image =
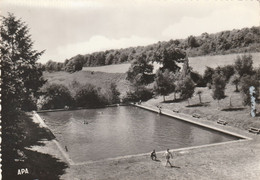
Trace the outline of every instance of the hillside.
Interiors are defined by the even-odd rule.
[[[131,47],[122,49],[115,49],[109,50],[82,55],[77,55],[69,59],[67,59],[62,63],[58,63],[54,61],[48,61],[44,66],[45,70],[50,71],[64,71],[72,72],[80,70],[84,67],[103,66],[101,65],[120,64],[126,62],[130,62],[134,59],[141,54],[146,54],[146,55],[150,61],[158,61],[158,52],[165,50],[169,52],[173,49],[179,48],[183,51],[190,57],[202,56],[209,55],[222,55],[226,54],[237,53],[260,52],[260,27],[252,27],[250,28],[236,29],[229,31],[223,31],[218,33],[212,34],[204,33],[199,36],[190,36],[185,39],[178,39],[160,42],[146,46]]]
[[[206,66],[210,67],[215,68],[219,66],[229,65],[234,63],[235,59],[239,54],[229,54],[227,55],[223,55],[207,56],[189,57],[189,64],[193,69],[195,71],[203,75],[205,68],[206,70]],[[106,73],[123,73],[127,72],[131,64],[130,63],[126,63],[124,64],[108,65],[104,66],[92,67],[84,67],[83,70],[84,71],[105,72]],[[259,67],[260,65],[260,53],[250,53],[253,57],[255,67]],[[157,64],[155,64],[154,68],[156,69],[160,66]]]
[[[51,73],[45,72],[43,74],[44,78],[48,80],[48,82],[46,85],[54,83],[58,84],[62,84],[68,87],[74,94],[73,89],[70,84],[74,81],[78,81],[80,84],[84,84],[89,83],[101,88],[106,89],[109,87],[110,83],[114,83],[117,84],[118,89],[121,93],[122,97],[126,91],[127,91],[129,87],[129,83],[126,79],[126,74],[120,73],[109,73],[99,72],[81,71],[73,73],[70,73],[62,71],[60,72],[55,72]]]
[[[89,83],[102,88],[106,89],[112,82],[116,83],[118,88],[121,93],[121,97],[123,97],[130,87],[130,82],[126,80],[126,72],[130,66],[130,63],[127,64],[109,65],[105,66],[93,67],[86,67],[82,70],[74,73],[70,73],[62,71],[49,73],[50,72],[44,72],[44,78],[48,80],[48,84],[56,83],[59,84],[63,84],[70,88],[73,92],[73,88],[70,87],[70,82],[77,81],[82,84]],[[207,66],[214,68],[217,66],[221,66],[234,63],[234,61],[238,54],[230,54],[228,55],[207,56],[193,57],[189,58],[189,63],[193,70],[203,74],[206,67]],[[254,63],[254,67],[260,67],[260,53],[252,53]],[[159,67],[156,65],[155,69]]]

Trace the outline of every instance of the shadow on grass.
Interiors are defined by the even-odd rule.
[[[175,99],[173,100],[167,100],[161,103],[178,103],[183,101],[183,99]]]
[[[221,109],[221,111],[240,111],[246,109],[242,107],[229,107],[227,108]]]
[[[189,105],[185,106],[187,107],[206,107],[210,105],[210,102],[204,102],[206,103],[201,103]]]
[[[51,132],[44,128],[40,128],[38,124],[34,123],[31,116],[24,114],[18,116],[19,120],[17,124],[13,126],[17,127],[14,129],[16,133],[13,134],[11,139],[8,131],[3,133],[3,163],[2,161],[3,169],[2,175],[4,180],[15,179],[15,180],[24,179],[46,179],[50,180],[59,179],[60,176],[65,173],[65,169],[69,166],[66,163],[62,162],[58,159],[48,154],[45,154],[27,149],[26,148],[38,145],[39,146],[45,145],[40,141],[47,140],[52,140],[54,137]],[[23,168],[25,170],[23,174],[21,174]]]
[[[175,166],[171,166],[171,168],[180,168],[182,167]]]

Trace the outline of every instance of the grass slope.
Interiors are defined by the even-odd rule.
[[[189,58],[189,63],[193,70],[198,72],[201,74],[203,74],[207,66],[214,68],[218,67],[216,66],[221,66],[234,64],[236,57],[242,54],[230,54],[226,55],[206,56],[192,57]],[[126,73],[129,68],[131,64],[129,63],[125,63],[127,64],[120,64],[103,66],[93,67],[84,67],[83,70],[84,71],[105,72],[108,73]],[[250,53],[253,57],[254,62],[254,66],[256,67],[260,66],[260,53]],[[157,63],[154,67],[154,69],[158,69],[159,65]]]
[[[189,105],[187,100],[185,101],[177,101],[179,100],[174,101],[174,94],[170,94],[170,95],[166,97],[166,102],[163,102],[163,97],[159,96],[144,103],[145,105],[150,106],[156,106],[160,105],[163,109],[167,109],[171,111],[174,110],[178,110],[180,114],[190,115],[191,116],[194,114],[198,114],[201,118],[216,122],[219,120],[225,120],[229,124],[226,126],[231,126],[246,130],[250,127],[256,127],[260,128],[260,116],[253,118],[250,115],[250,106],[243,106],[242,102],[242,98],[240,93],[234,92],[235,88],[234,85],[227,84],[225,92],[226,98],[219,101],[212,99],[212,90],[205,87],[206,88],[197,87],[193,96],[189,101]],[[199,91],[203,91],[201,95],[203,106],[199,105],[199,96],[195,93]],[[234,110],[224,111],[222,110],[230,107],[230,102]],[[258,113],[260,110],[260,105],[257,103],[257,107]]]
[[[109,87],[110,83],[116,83],[120,92],[122,92],[121,96],[122,95],[127,91],[130,85],[128,81],[126,79],[126,74],[120,73],[113,73],[95,72],[93,73],[89,71],[81,71],[73,73],[69,73],[61,71],[62,72],[56,72],[52,73],[44,72],[43,76],[46,80],[47,79],[49,84],[56,83],[65,85],[71,89],[70,84],[74,80],[80,82],[78,83],[84,84],[89,83],[101,88],[105,89]]]

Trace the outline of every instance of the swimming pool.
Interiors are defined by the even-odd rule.
[[[158,151],[166,150],[167,148],[172,149],[194,146],[223,142],[240,139],[239,138],[216,131],[201,127],[166,116],[158,114],[132,106],[119,106],[100,109],[89,109],[69,111],[49,112],[39,113],[56,137],[63,148],[67,145],[69,157],[75,162],[79,163],[92,160],[92,161],[121,156],[137,154],[150,152],[154,149]]]

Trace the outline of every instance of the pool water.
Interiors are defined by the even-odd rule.
[[[69,155],[72,160],[77,163],[93,160],[93,161],[127,155],[151,152],[154,148],[157,152],[168,149],[166,148],[173,149],[229,141],[239,139],[236,137],[187,123],[176,119],[131,106],[119,106],[100,109],[90,109],[70,111],[49,112],[39,113],[40,116],[44,118],[46,123],[54,134],[63,148],[67,146]]]

